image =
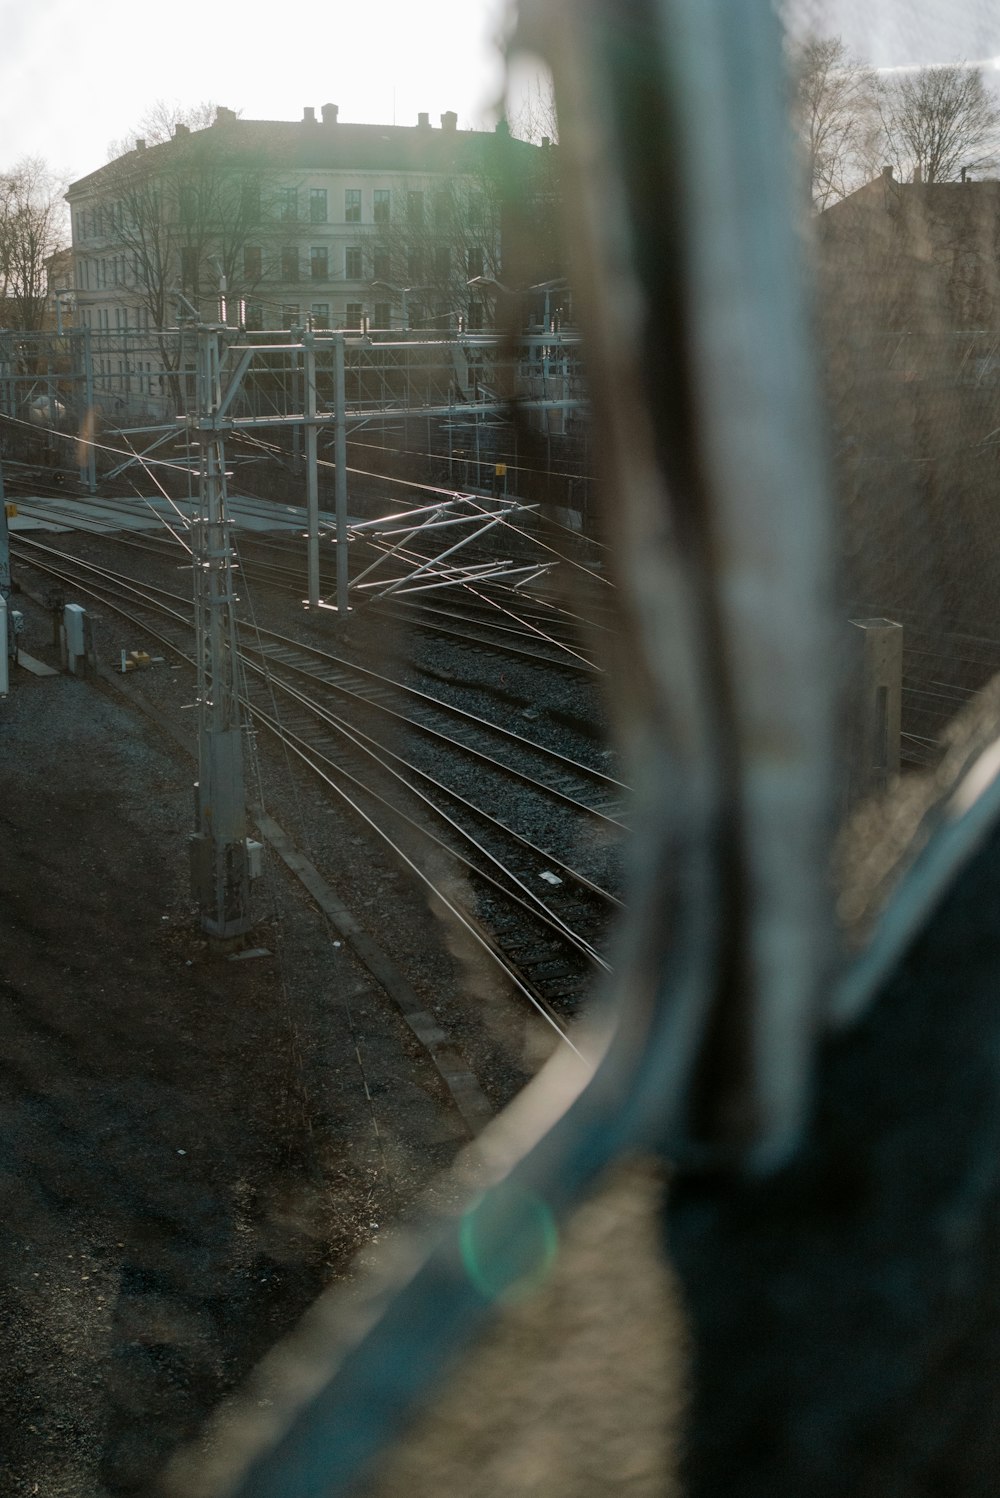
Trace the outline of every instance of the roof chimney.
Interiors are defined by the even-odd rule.
[[[190,135],[189,126],[181,122],[176,122],[174,129],[174,138]]]
[[[305,106],[303,113],[303,123],[312,124],[316,124],[315,108],[310,106]]]
[[[922,174],[922,168],[919,163],[915,165],[913,173],[913,183],[917,185],[922,184],[923,179]]]
[[[235,111],[230,108],[223,106],[217,106],[216,112],[215,125],[234,123],[237,117]]]
[[[440,117],[441,129],[451,131],[456,130],[458,117],[456,112],[449,111],[442,114]]]
[[[884,186],[893,183],[893,169],[891,165],[885,165],[882,169],[882,178]]]
[[[422,112],[418,114],[417,128],[430,129],[430,125],[429,112]]]
[[[146,150],[146,140],[140,137],[135,140],[135,149],[138,153]]]
[[[331,103],[327,103],[322,106],[321,110],[323,123],[327,125],[332,125],[337,124],[338,118],[339,106]]]

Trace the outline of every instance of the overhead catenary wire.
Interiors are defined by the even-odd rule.
[[[44,435],[70,443],[77,447],[83,447],[134,460],[139,456],[134,450],[119,448],[87,436],[83,433],[69,433],[19,418],[0,410],[0,420],[14,426],[26,428],[36,435]],[[164,459],[155,459],[149,458],[148,464],[183,474],[187,471],[183,464]],[[184,428],[178,427],[178,436]]]
[[[386,1149],[368,1073],[362,1054],[362,1042],[349,993],[341,1001],[360,1077],[385,1181],[394,1205],[399,1202],[399,1189]],[[297,778],[292,772],[288,734],[282,731],[278,736],[285,767],[285,785],[291,789],[297,827],[296,836],[299,844],[312,860],[314,853]],[[302,1086],[304,1099],[304,1066],[291,1016],[291,1002],[284,963],[284,940],[280,922],[276,921],[279,933],[282,986],[286,1009],[286,1023],[294,1039],[296,1060],[303,1080]],[[268,810],[262,768],[256,746],[256,735],[248,731],[246,735],[258,802],[262,811]],[[260,646],[261,636],[257,612],[245,569],[241,566],[241,589],[250,618],[250,628]],[[265,661],[263,675],[275,720],[281,727],[281,712],[273,680],[262,650]],[[322,918],[328,942],[333,949],[336,941],[330,918],[324,910]],[[247,698],[245,663],[241,655],[238,665],[243,698]],[[278,906],[272,892],[272,904],[276,911]],[[233,540],[232,549],[238,560],[237,548]]]
[[[332,792],[348,806],[410,871],[427,891],[430,897],[452,916],[482,950],[493,960],[497,960],[496,955],[485,941],[483,935],[445,890],[441,888],[389,834],[359,803],[346,789],[333,780],[286,731],[283,737],[292,754],[296,756],[326,783]],[[588,1064],[586,1058],[557,1019],[538,998],[517,972],[504,964],[504,969],[509,980],[522,996],[581,1062]],[[273,726],[280,731],[281,726],[279,713]],[[88,568],[102,572],[107,569],[94,569],[93,564],[87,563]],[[273,685],[269,685],[269,693],[273,695]],[[385,799],[369,791],[378,800]],[[398,809],[392,808],[398,816]]]

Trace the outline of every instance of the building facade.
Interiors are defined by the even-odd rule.
[[[512,193],[523,203],[539,190],[540,165],[550,148],[512,139],[502,123],[494,132],[458,130],[455,113],[445,113],[436,128],[423,113],[413,127],[340,123],[335,105],[324,105],[319,114],[307,107],[300,122],[246,121],[221,107],[212,126],[194,132],[179,124],[172,139],[151,146],[138,139],[134,149],[72,185],[66,193],[71,212],[77,321],[103,334],[176,327],[179,314],[217,320],[223,298],[226,321],[252,328],[436,329],[489,327],[494,306],[489,290],[504,282],[508,207]]]
[[[880,176],[824,211],[817,219],[819,253],[825,293],[840,320],[850,311],[857,322],[876,333],[1000,333],[1000,181],[963,179],[958,182],[899,182],[887,166]]]

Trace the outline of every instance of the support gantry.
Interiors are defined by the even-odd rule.
[[[202,928],[214,942],[233,943],[250,930],[250,851],[248,847],[233,559],[226,505],[224,432],[219,329],[201,325],[198,330],[198,412],[191,423],[197,431],[200,451],[198,512],[192,528],[196,649],[199,778],[196,787],[196,826],[191,840],[192,888],[199,905]]]

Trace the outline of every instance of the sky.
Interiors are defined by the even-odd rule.
[[[135,0],[102,0],[96,7],[77,0],[0,0],[0,172],[27,155],[42,157],[58,175],[73,180],[107,161],[109,143],[134,131],[150,104],[160,99],[188,105],[207,100],[232,108],[246,118],[301,119],[304,105],[338,104],[340,121],[413,124],[424,110],[437,127],[441,113],[454,109],[462,127],[493,124],[503,76],[496,40],[507,15],[507,0],[296,0],[253,0],[171,0],[170,5],[141,5]]]
[[[839,36],[859,58],[880,69],[904,68],[964,61],[983,65],[995,87],[1000,81],[1000,9],[994,0],[779,0],[779,4],[793,10],[808,27],[821,36]]]
[[[515,0],[246,0],[172,0],[168,6],[143,6],[136,0],[102,0],[97,7],[74,0],[0,0],[0,172],[26,155],[38,156],[69,181],[105,163],[110,142],[132,134],[150,105],[158,100],[190,106],[207,100],[233,108],[247,118],[299,119],[306,105],[338,104],[342,121],[415,124],[418,112],[428,111],[435,127],[443,111],[456,110],[460,126],[492,125],[502,86],[502,64],[496,42]],[[992,82],[1000,82],[1000,6],[993,0],[778,0],[799,12],[821,35],[840,35],[859,56],[881,68],[963,60],[990,64]]]

